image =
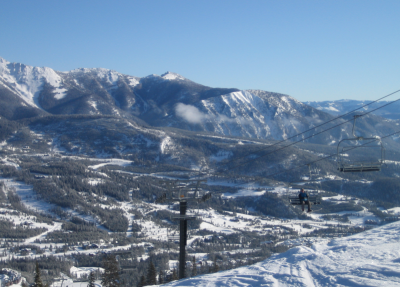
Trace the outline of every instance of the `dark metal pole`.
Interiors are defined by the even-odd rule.
[[[185,278],[185,268],[186,262],[185,257],[185,252],[187,233],[186,235],[187,229],[187,220],[182,218],[180,220],[180,244],[179,265],[179,279]],[[183,218],[186,214],[187,204],[187,202],[183,200],[181,201],[180,202],[180,214]]]

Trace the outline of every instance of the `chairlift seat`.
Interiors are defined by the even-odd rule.
[[[381,171],[381,163],[375,163],[373,164],[359,164],[345,165],[343,164],[338,167],[338,170],[341,172],[366,172],[377,171]]]
[[[382,142],[381,137],[377,136],[366,138],[356,135],[355,130],[356,119],[362,116],[360,115],[354,115],[353,129],[352,131],[354,138],[343,139],[338,143],[337,150],[338,170],[341,172],[366,172],[381,171],[381,167],[385,162],[385,149]],[[350,150],[354,149],[359,147],[364,147],[371,150],[371,148],[380,148],[381,156],[371,161],[354,162],[352,159],[344,159],[344,153]],[[347,142],[350,147],[346,148],[340,144]],[[369,144],[376,141],[379,143],[375,146],[367,145]],[[354,145],[355,141],[358,145]]]
[[[320,199],[316,196],[312,196],[312,195],[308,197],[308,201],[313,205],[321,204]],[[300,199],[297,195],[296,197],[289,197],[289,200],[290,204],[295,205],[301,205]],[[307,204],[307,202],[304,202],[304,204]]]

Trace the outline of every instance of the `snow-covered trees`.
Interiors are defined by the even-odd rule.
[[[95,280],[95,275],[93,271],[91,271],[89,275],[89,282],[87,286],[88,287],[95,287],[95,282],[94,284]]]
[[[42,284],[41,274],[38,262],[36,262],[35,273],[34,282],[33,287],[44,287],[43,282]]]
[[[147,284],[149,285],[153,285],[157,284],[157,272],[155,267],[152,261],[150,261],[148,269],[147,278]]]

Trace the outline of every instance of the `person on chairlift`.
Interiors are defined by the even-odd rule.
[[[309,212],[313,211],[311,209],[311,203],[310,203],[308,194],[305,192],[303,188],[301,188],[299,195],[300,202],[302,207],[302,211],[304,211],[304,205],[305,203],[308,204],[308,212]]]

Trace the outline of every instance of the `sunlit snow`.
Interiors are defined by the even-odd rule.
[[[62,79],[53,69],[45,67],[33,67],[18,63],[11,63],[0,57],[0,80],[1,80],[11,85],[11,88],[15,90],[25,102],[32,106],[40,107],[39,106],[37,98],[41,90],[44,82],[46,82],[55,88],[55,99],[62,99],[65,95],[66,89],[62,88]]]
[[[275,255],[257,264],[217,273],[199,276],[170,283],[162,286],[195,286],[199,287],[246,286],[252,287],[265,286],[387,286],[400,286],[400,222],[396,222],[351,236],[331,240],[325,239],[309,247],[301,246],[293,248],[284,253]]]

